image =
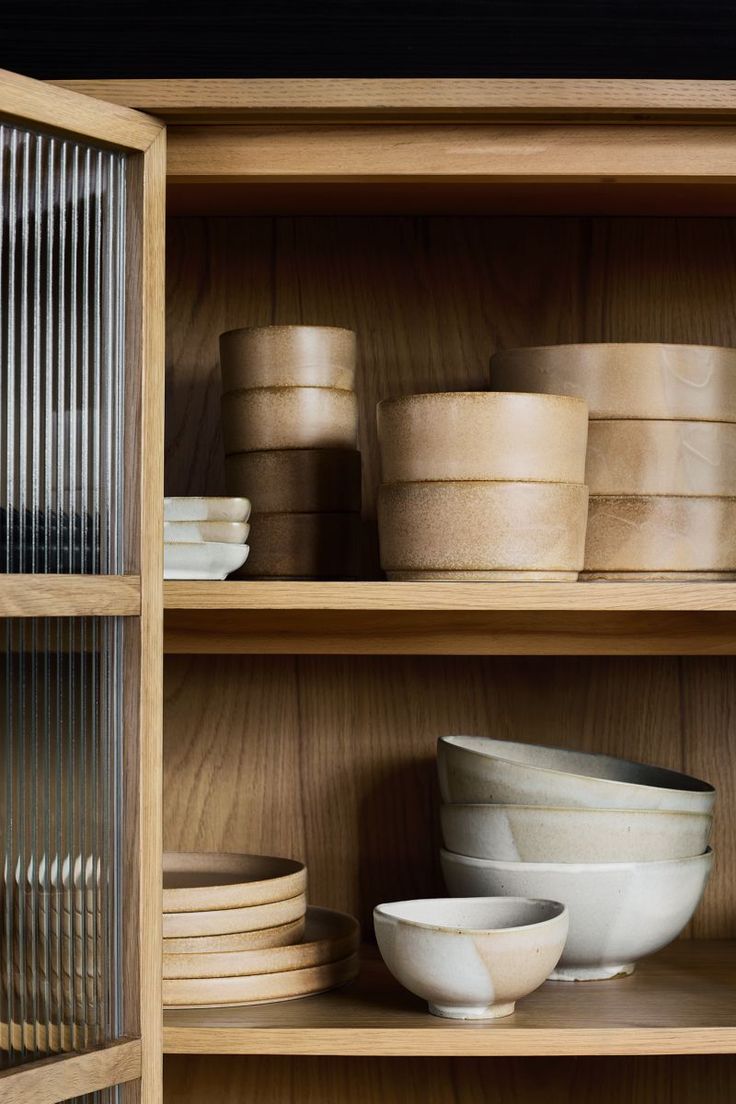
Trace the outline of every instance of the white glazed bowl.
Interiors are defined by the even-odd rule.
[[[573,981],[607,979],[633,973],[636,961],[663,948],[676,938],[689,922],[701,898],[712,866],[713,854],[710,849],[704,854],[681,859],[652,862],[563,864],[504,862],[473,858],[441,851],[443,876],[450,893],[463,899],[470,894],[485,898],[490,895],[550,897],[565,903],[570,912],[569,935],[559,964],[552,974],[552,979]]]
[[[249,545],[201,541],[192,543],[186,542],[164,543],[164,580],[224,580],[227,575],[241,567],[246,561],[249,551]]]
[[[618,809],[663,809],[678,811],[711,813],[715,798],[715,789],[708,783],[678,772],[609,756],[482,737],[461,735],[441,737],[438,742],[438,766],[441,795],[444,802],[463,803],[519,804]]]
[[[191,521],[206,521],[247,522],[251,511],[251,502],[245,497],[216,497],[176,496],[164,498],[164,522]]]
[[[428,1002],[432,1014],[453,1019],[496,1019],[513,1013],[516,1001],[539,987],[558,963],[568,931],[568,910],[557,901],[471,897],[467,899],[444,898],[380,904],[373,912],[378,947],[389,970],[405,988]]]
[[[478,858],[505,861],[570,863],[650,861],[687,857],[704,852],[707,846],[713,817],[704,813],[673,812],[666,810],[589,809],[522,805],[466,804],[444,804],[441,810],[441,823],[444,843],[448,851]]]

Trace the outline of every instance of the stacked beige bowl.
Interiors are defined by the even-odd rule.
[[[590,410],[586,479],[590,496],[584,579],[736,579],[736,350],[720,347],[632,343],[553,346],[498,352],[491,360],[491,382],[503,390],[564,393],[585,398]]]
[[[249,531],[248,521],[251,505],[247,498],[191,497],[164,497],[164,580],[223,580],[246,562],[249,552],[247,542]]]
[[[453,897],[525,897],[559,901],[570,909],[569,937],[552,977],[558,980],[602,980],[631,974],[637,961],[671,943],[689,922],[702,896],[714,860],[708,845],[715,795],[712,785],[678,772],[603,755],[474,736],[446,736],[438,741],[438,771],[442,799],[441,822],[445,848],[440,857],[447,888]]]
[[[291,999],[327,990],[350,980],[358,973],[359,928],[355,918],[327,909],[306,906],[306,868],[296,860],[249,855],[214,853],[168,853],[164,855],[163,926],[163,998],[165,1006],[217,1006],[264,1003]]]
[[[352,330],[332,327],[294,325],[231,330],[220,336],[222,379],[222,419],[228,494],[249,496],[253,505],[251,552],[240,576],[267,578],[355,578],[358,574],[361,495],[361,461],[357,447],[358,411],[355,390],[356,337]]]
[[[585,403],[575,398],[542,395],[457,392],[415,395],[379,402],[377,416],[383,482],[379,490],[378,511],[381,565],[391,580],[408,580],[575,581],[583,564],[588,492],[584,480],[588,417]]]

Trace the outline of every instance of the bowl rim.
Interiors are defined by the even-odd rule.
[[[425,392],[414,393],[387,397],[378,401],[376,405],[377,411],[389,406],[407,405],[417,400],[443,400],[452,398],[471,399],[484,398],[503,399],[546,400],[540,406],[554,406],[560,403],[571,408],[577,406],[588,410],[588,402],[580,396],[551,393],[496,390],[490,387],[489,389]]]
[[[681,810],[634,808],[608,808],[600,806],[589,806],[535,805],[524,803],[505,802],[501,803],[481,802],[441,802],[440,808],[441,812],[448,807],[468,810],[479,809],[497,809],[501,810],[518,809],[536,815],[542,812],[573,814],[598,815],[611,814],[631,816],[667,816],[704,818],[711,822],[714,818],[714,813],[698,810]]]
[[[545,351],[556,349],[568,351],[572,349],[591,348],[610,350],[618,348],[635,349],[642,349],[709,350],[716,350],[736,354],[736,347],[728,345],[667,342],[568,342],[557,344],[518,346],[512,346],[493,350],[492,357],[500,354]]]
[[[531,930],[547,924],[556,922],[569,915],[568,907],[563,903],[552,899],[514,896],[496,896],[489,896],[416,898],[382,903],[374,907],[373,914],[374,919],[387,919],[413,928],[460,935],[471,934],[496,934]],[[554,911],[543,919],[524,924],[517,924],[504,927],[469,927],[447,924],[436,924],[426,921],[415,920],[397,916],[387,911],[393,907],[421,902],[429,905],[448,901],[463,903],[494,902],[503,901],[507,902],[544,904],[552,907]]]
[[[654,867],[678,867],[686,864],[712,866],[714,859],[714,850],[709,844],[704,851],[695,855],[672,859],[644,860],[635,860],[616,862],[531,862],[504,860],[482,859],[441,848],[440,853],[441,862],[448,860],[458,865],[475,866],[483,869],[491,867],[515,872],[521,868],[536,872],[566,873],[588,875],[594,873],[629,871],[640,868],[650,869]]]

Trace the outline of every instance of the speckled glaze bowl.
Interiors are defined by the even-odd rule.
[[[714,346],[649,343],[595,343],[532,347],[499,351],[491,359],[491,384],[500,390],[579,396],[586,401],[592,419],[678,419],[736,422],[736,349]]]
[[[441,809],[441,822],[444,844],[448,851],[477,858],[517,862],[549,862],[562,863],[652,861],[685,857],[705,852],[713,819],[709,814],[660,810],[576,808],[505,804],[444,804]]]
[[[253,514],[250,555],[237,577],[316,579],[356,579],[359,573],[361,523],[359,514],[313,514]]]
[[[374,911],[374,924],[379,950],[389,970],[406,989],[427,1001],[431,1014],[454,1019],[496,1019],[514,1012],[515,1002],[538,988],[555,968],[564,947],[568,929],[568,910],[557,901],[519,898],[470,897],[465,899],[414,900],[379,905]]]
[[[279,450],[233,454],[225,459],[226,484],[232,493],[248,488],[255,512],[260,514],[271,513],[359,512],[361,507],[361,457],[358,451],[339,449],[284,449]]]
[[[440,737],[437,748],[439,785],[443,801],[451,803],[521,804],[583,808],[668,810],[711,814],[715,799],[715,789],[708,783],[679,772],[604,755],[476,736],[454,735]]]
[[[311,386],[351,390],[354,385],[356,354],[356,334],[351,330],[337,327],[300,325],[274,325],[230,330],[220,335],[220,351],[223,391],[268,387]]]
[[[588,413],[584,402],[575,398],[544,395],[468,392],[411,395],[378,403],[377,422],[383,482],[470,480],[534,481],[584,483]]]
[[[567,905],[570,914],[569,933],[560,961],[551,975],[552,979],[569,981],[604,980],[632,973],[638,960],[663,948],[675,939],[690,921],[700,901],[712,867],[714,853],[709,849],[706,853],[684,858],[653,862],[607,863],[543,863],[503,862],[473,858],[441,851],[441,865],[448,892],[459,897],[497,895],[513,897],[546,895]]]
[[[357,399],[353,391],[332,388],[305,387],[272,387],[230,392],[222,396],[222,429],[226,454],[253,451],[293,448],[322,448],[355,449],[357,445],[358,417]]]
[[[539,577],[573,581],[582,567],[587,513],[587,490],[584,485],[564,483],[468,482],[387,483],[379,489],[378,512],[381,564],[390,577],[400,572],[404,578],[429,573],[441,578],[440,573],[480,573],[479,577],[494,573],[519,573],[530,572],[545,573]]]

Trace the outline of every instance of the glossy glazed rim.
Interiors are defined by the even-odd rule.
[[[710,845],[701,853],[676,859],[636,860],[620,862],[589,862],[532,862],[504,860],[482,859],[450,851],[445,848],[440,849],[441,860],[448,860],[459,865],[479,867],[483,869],[491,868],[517,872],[526,869],[536,873],[541,872],[582,875],[606,872],[632,871],[639,868],[648,869],[655,867],[677,866],[700,863],[704,866],[712,866],[714,859],[714,851]]]

